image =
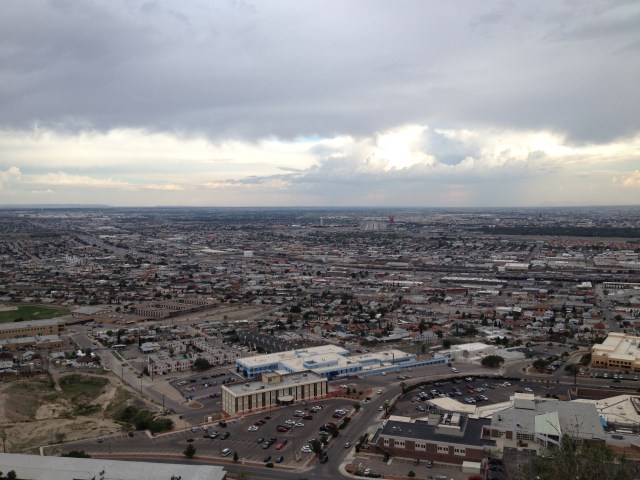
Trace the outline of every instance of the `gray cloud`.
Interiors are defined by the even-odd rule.
[[[4,2],[0,25],[0,128],[27,129],[40,125],[71,132],[92,128],[103,130],[126,127],[186,134],[204,133],[212,138],[294,138],[299,136],[347,134],[363,136],[407,123],[429,124],[438,127],[501,127],[550,130],[565,133],[577,143],[631,135],[640,130],[639,101],[635,91],[640,67],[634,46],[640,26],[637,2],[591,2],[584,10],[569,2],[456,2],[452,4],[411,1],[399,6],[387,1],[307,2],[263,2],[253,5],[246,2],[92,2],[11,0]],[[444,163],[455,163],[460,153],[450,144],[442,155]]]

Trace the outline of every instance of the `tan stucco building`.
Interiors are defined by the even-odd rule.
[[[232,415],[239,413],[248,413],[267,409],[286,404],[317,400],[325,397],[328,393],[328,380],[324,377],[310,371],[296,373],[272,372],[262,374],[261,380],[222,386],[222,409],[225,414]]]
[[[616,332],[610,332],[603,343],[594,345],[592,348],[591,366],[595,368],[599,368],[632,372],[640,372],[640,337]]]

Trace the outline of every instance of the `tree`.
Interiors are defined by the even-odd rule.
[[[548,366],[550,361],[543,359],[538,359],[533,362],[533,367],[539,371],[543,373]]]
[[[209,369],[213,366],[205,359],[201,357],[200,357],[196,359],[194,363],[194,367],[199,371],[204,371]]]
[[[61,454],[61,457],[65,457],[84,458],[90,458],[90,455],[88,454],[83,450],[72,450],[65,454],[65,453]]]
[[[451,342],[449,339],[444,339],[442,343],[442,345],[444,349],[448,349],[451,348],[452,343]]]
[[[238,455],[237,451],[234,451],[233,460],[234,463],[237,463],[239,459],[239,455]]]
[[[403,394],[407,393],[406,392],[406,386],[407,386],[405,382],[401,382],[400,385],[402,393]]]
[[[536,457],[513,473],[510,477],[515,480],[522,480],[534,478],[541,480],[567,479],[584,480],[598,479],[603,480],[629,480],[637,478],[635,464],[625,457],[616,455],[609,446],[603,443],[579,442],[565,435],[561,441],[560,447],[552,450],[548,458]]]
[[[353,405],[355,410],[356,410],[357,413],[361,408],[361,404],[359,403],[354,403]]]
[[[416,473],[412,470],[408,472],[408,477],[410,478],[414,478],[416,475]]]
[[[498,355],[487,355],[489,356],[484,357],[481,362],[482,365],[491,368],[496,368],[500,367],[504,362],[506,360],[502,357]]]
[[[574,386],[577,382],[577,376],[580,372],[580,365],[578,364],[570,364],[565,366],[565,370],[569,375],[573,375],[574,377]]]
[[[6,479],[9,480],[17,480],[18,478],[16,472],[13,470],[9,470],[11,471],[7,472]]]
[[[312,451],[316,454],[320,454],[322,451],[322,443],[319,439],[315,438],[309,442],[310,447]]]
[[[194,444],[189,443],[186,447],[183,453],[187,458],[193,458],[196,452],[196,448],[192,445]]]

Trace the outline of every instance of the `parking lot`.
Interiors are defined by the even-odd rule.
[[[264,461],[293,465],[305,462],[315,455],[307,448],[302,448],[309,445],[309,441],[321,437],[320,428],[329,423],[339,423],[339,419],[333,417],[337,408],[346,411],[345,415],[354,411],[353,402],[338,399],[299,405],[248,416],[226,422],[213,422],[165,434],[152,438],[142,432],[136,432],[131,436],[124,434],[65,444],[65,450],[84,450],[89,453],[104,454],[126,454],[147,453],[181,455],[187,444],[192,444],[196,449],[196,456],[213,457],[233,456],[237,452],[239,462],[268,463]],[[287,431],[278,431],[278,427],[294,423]],[[230,453],[223,456],[223,451],[228,448]],[[344,441],[345,436],[340,436],[340,442]]]
[[[219,398],[221,394],[221,385],[228,384],[244,380],[233,372],[233,368],[225,367],[220,367],[196,374],[190,371],[188,375],[170,380],[170,384],[179,391],[184,398],[188,400],[196,400],[200,401],[212,398]]]
[[[423,385],[408,392],[400,398],[391,414],[415,417],[424,416],[429,410],[428,400],[447,397],[451,398],[468,405],[480,406],[508,401],[515,392],[533,393],[542,397],[550,393],[550,388],[542,384],[524,381],[519,382],[491,377],[487,378],[472,376],[460,376]]]

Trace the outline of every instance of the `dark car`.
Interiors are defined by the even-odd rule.
[[[134,437],[135,434],[133,433],[135,432],[129,431],[128,434],[129,437]]]
[[[227,431],[227,433],[226,431],[222,437],[223,441],[224,440],[230,437],[231,433]]]
[[[276,463],[282,463],[284,459],[284,457],[282,456],[278,456],[276,459]]]
[[[269,454],[268,456],[264,457],[263,462],[266,463],[270,462],[272,458]]]
[[[262,444],[264,441],[264,437],[260,437],[257,439],[257,443]]]

